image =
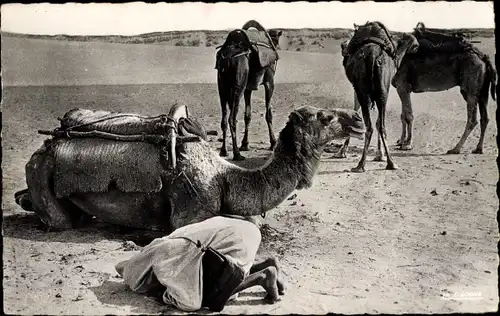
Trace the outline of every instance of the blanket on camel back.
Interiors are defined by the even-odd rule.
[[[467,51],[472,51],[482,56],[483,54],[474,47],[470,41],[469,42],[464,34],[443,29],[432,29],[426,28],[422,22],[419,22],[414,30],[413,34],[419,42],[419,47],[416,54],[423,55],[430,55],[438,53],[443,53],[448,54],[459,53]]]
[[[385,26],[381,22],[375,21],[373,22],[368,22],[364,25],[357,26],[357,28],[353,36],[349,42],[347,48],[347,54],[350,55],[354,54],[360,47],[366,44],[371,43],[379,44],[389,55],[389,56],[394,57],[396,52],[396,48],[391,35]]]
[[[279,58],[278,52],[271,39],[266,29],[257,22],[252,19],[243,25],[242,29],[237,29],[230,32],[227,37],[226,40],[217,54],[217,59],[218,59],[224,56],[229,56],[230,54],[229,50],[233,50],[233,48],[239,49],[243,48],[249,50],[251,62],[261,68],[272,66]],[[217,62],[216,69],[218,69],[219,62]]]
[[[122,135],[135,135],[143,133],[148,134],[165,134],[169,128],[175,128],[175,124],[171,121],[167,115],[160,115],[152,117],[141,116],[136,114],[113,112],[99,110],[77,109],[72,109],[66,113],[60,121],[60,130],[65,131],[69,130],[82,132],[89,131],[98,131]]]
[[[74,193],[107,192],[110,186],[114,184],[119,191],[131,193],[144,193],[159,192],[162,188],[162,175],[169,171],[164,165],[167,155],[163,154],[164,146],[141,142],[134,142],[116,141],[98,138],[60,138],[52,140],[51,144],[54,155],[54,189],[57,199]]]

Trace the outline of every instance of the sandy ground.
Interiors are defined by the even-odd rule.
[[[274,305],[264,305],[262,288],[254,288],[243,292],[238,300],[227,305],[223,312],[229,314],[249,313],[253,314],[386,313],[451,313],[495,311],[498,307],[497,268],[499,263],[496,245],[498,239],[496,183],[497,179],[494,118],[488,127],[483,155],[470,154],[478,141],[479,127],[471,134],[460,155],[444,155],[458,140],[465,125],[465,105],[457,89],[444,92],[413,95],[415,116],[415,149],[409,153],[391,150],[400,169],[386,172],[384,163],[368,161],[365,174],[354,174],[346,171],[357,164],[361,150],[361,140],[352,140],[347,160],[337,160],[326,152],[312,188],[300,192],[269,213],[264,221],[268,226],[258,256],[276,255],[282,263],[288,287],[286,295]],[[154,236],[150,234],[138,234],[98,222],[85,229],[55,233],[41,231],[37,218],[15,206],[13,192],[25,188],[24,165],[44,139],[35,130],[53,128],[57,123],[56,117],[75,107],[96,108],[152,114],[166,112],[173,100],[182,100],[207,128],[218,130],[220,115],[216,86],[212,83],[165,84],[154,85],[115,85],[48,87],[8,87],[4,89],[3,112],[3,217],[4,311],[10,314],[134,314],[177,313],[152,299],[132,292],[124,286],[114,269],[116,263],[133,255]],[[276,133],[282,128],[291,109],[305,104],[329,108],[352,106],[352,93],[342,71],[338,54],[321,54],[295,53],[280,62],[278,72],[282,72],[273,100]],[[258,166],[269,156],[267,130],[264,118],[263,90],[255,92],[250,139],[251,151],[244,154],[249,158],[241,165]],[[333,61],[319,78],[329,77],[329,80],[287,80],[287,70],[305,59],[315,64]],[[391,90],[387,120],[389,143],[394,144],[400,133],[400,104],[395,92]],[[211,136],[213,149],[218,149],[217,137]],[[489,109],[492,118],[496,106],[491,100]],[[243,131],[243,121],[240,115],[239,131]],[[294,54],[305,54],[298,60]]]

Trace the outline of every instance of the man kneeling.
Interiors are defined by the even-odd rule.
[[[284,285],[281,279],[280,267],[276,259],[269,258],[257,264],[253,264],[261,239],[261,233],[255,222],[238,218],[217,216],[204,221],[179,228],[167,236],[155,239],[138,254],[116,265],[117,272],[123,277],[126,284],[135,292],[161,297],[165,304],[174,306],[183,311],[195,311],[205,307],[215,311],[221,311],[229,299],[236,298],[237,293],[247,288],[259,285],[267,291],[266,302],[275,302],[284,292]]]

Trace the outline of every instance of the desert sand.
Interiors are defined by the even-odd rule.
[[[277,304],[269,305],[263,303],[263,288],[253,288],[241,293],[239,299],[228,304],[222,313],[280,314],[365,313],[455,313],[496,311],[499,303],[497,284],[498,201],[495,191],[498,172],[495,163],[498,152],[495,142],[494,100],[489,102],[490,124],[487,131],[483,156],[470,154],[478,140],[479,126],[472,132],[460,155],[445,155],[463,133],[466,117],[466,106],[457,88],[448,91],[414,95],[414,150],[406,152],[391,150],[399,167],[396,171],[385,171],[385,163],[371,161],[376,142],[372,139],[371,154],[364,174],[347,173],[360,159],[362,141],[352,140],[347,159],[334,159],[326,151],[312,188],[296,192],[264,218],[263,240],[257,257],[275,255],[282,261],[288,291]],[[13,193],[25,188],[24,165],[45,139],[36,130],[56,128],[56,118],[75,107],[132,112],[147,115],[166,113],[172,103],[181,102],[210,130],[219,130],[220,107],[217,95],[214,46],[194,47],[160,44],[127,44],[2,37],[2,73],[3,77],[2,124],[3,219],[4,311],[9,314],[134,314],[181,313],[126,288],[114,269],[116,263],[130,257],[155,236],[145,233],[140,236],[132,231],[96,222],[87,228],[62,232],[46,232],[41,229],[37,217],[16,206]],[[292,109],[306,104],[326,108],[352,108],[353,92],[342,70],[338,39],[326,37],[321,51],[309,41],[301,44],[287,38],[278,66],[273,100],[275,133],[279,133]],[[245,152],[247,160],[238,164],[248,166],[261,165],[270,154],[264,112],[264,93],[262,87],[253,97],[253,119],[250,129],[250,152]],[[391,88],[386,122],[389,143],[394,145],[401,132],[400,116],[401,106],[395,90]],[[493,58],[495,50],[494,38],[481,38],[478,46]],[[243,130],[242,101],[238,126],[240,142]],[[220,145],[216,136],[209,137],[215,151]]]

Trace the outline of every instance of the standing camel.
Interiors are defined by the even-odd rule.
[[[448,52],[431,48],[431,53],[427,47],[427,52],[423,51],[423,45],[417,54],[408,54],[403,59],[401,65],[391,83],[396,89],[402,104],[402,131],[401,136],[397,143],[402,150],[411,150],[413,147],[412,143],[413,117],[411,93],[435,92],[448,90],[456,86],[460,87],[460,92],[467,104],[467,122],[462,136],[454,148],[448,150],[446,154],[459,154],[467,138],[477,124],[477,110],[479,106],[481,132],[478,145],[471,153],[482,154],[485,132],[489,121],[487,107],[490,92],[494,101],[496,97],[495,93],[496,81],[496,71],[488,56],[471,45],[466,49],[457,49]],[[448,35],[438,34],[441,38]]]
[[[378,115],[376,125],[379,136],[375,161],[384,161],[381,148],[383,144],[387,160],[386,170],[394,170],[398,168],[390,156],[386,142],[385,117],[387,100],[391,81],[406,53],[416,52],[419,43],[413,35],[404,33],[396,42],[381,22],[368,22],[364,25],[360,26],[355,25],[355,33],[348,45],[344,58],[343,64],[348,79],[352,84],[361,109],[366,130],[363,153],[357,167],[350,169],[354,172],[364,172],[367,153],[371,140],[373,129],[370,114],[370,109],[377,105]],[[375,38],[373,34],[366,36],[357,34],[358,32],[362,34],[371,28],[377,30],[381,35]]]
[[[240,151],[249,151],[248,130],[251,120],[251,99],[252,91],[257,90],[259,85],[263,83],[265,90],[265,98],[266,112],[265,117],[268,127],[271,151],[277,143],[273,130],[273,118],[271,100],[274,90],[274,77],[276,69],[278,56],[276,51],[279,46],[279,41],[282,31],[276,30],[265,31],[258,23],[252,20],[248,22],[240,29],[230,32],[225,42],[217,54],[216,66],[217,70],[217,81],[222,113],[221,125],[222,133],[222,146],[220,152],[220,156],[227,156],[226,141],[228,119],[231,134],[233,151],[233,160],[245,160]],[[237,145],[237,118],[239,107],[239,103],[243,93],[245,104],[245,112],[244,116],[245,126],[244,138],[239,149]],[[256,44],[250,40],[247,30],[251,29],[262,34],[268,34],[262,40],[268,39],[268,44],[260,42]],[[259,46],[257,52],[255,46]]]

